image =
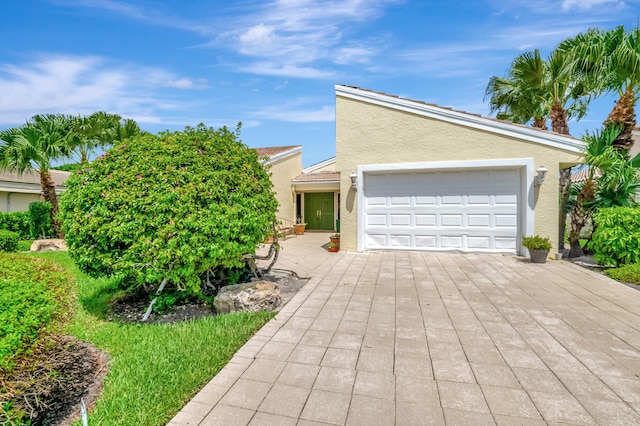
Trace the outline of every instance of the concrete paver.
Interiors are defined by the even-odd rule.
[[[559,260],[536,266],[514,256],[411,252],[329,253],[322,247],[328,240],[328,234],[309,234],[285,239],[276,268],[288,269],[311,279],[299,293],[235,355],[231,362],[168,424],[173,425],[325,425],[532,424],[640,424],[640,293],[603,276]]]

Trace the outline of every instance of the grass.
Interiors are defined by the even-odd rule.
[[[19,240],[18,244],[17,251],[29,251],[31,246],[33,242],[33,240]]]
[[[612,268],[605,270],[605,273],[612,278],[618,281],[640,285],[640,264],[631,264],[616,268]]]
[[[164,425],[229,361],[234,353],[263,325],[274,316],[268,312],[223,315],[174,324],[143,325],[115,323],[103,320],[109,301],[117,290],[111,280],[104,278],[93,279],[80,272],[65,252],[46,252],[32,255],[57,261],[77,278],[78,299],[75,317],[69,328],[69,332],[81,340],[87,341],[110,354],[109,371],[104,382],[104,390],[94,409],[89,416],[89,422],[92,426],[105,425]]]

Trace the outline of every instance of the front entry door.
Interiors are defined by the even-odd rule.
[[[334,230],[334,194],[329,192],[330,193],[304,193],[304,219],[307,224],[307,229],[312,230]]]

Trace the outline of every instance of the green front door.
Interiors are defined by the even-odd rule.
[[[304,219],[307,224],[307,229],[312,230],[334,230],[334,193],[304,193]]]

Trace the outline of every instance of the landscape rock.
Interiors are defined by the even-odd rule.
[[[265,310],[276,310],[282,301],[281,293],[276,283],[265,281],[254,282],[227,286],[223,287],[214,298],[214,306],[217,313],[222,314],[232,312],[255,312]]]
[[[67,245],[63,239],[42,239],[40,240],[35,240],[32,244],[30,248],[31,252],[58,251],[67,251]]]

